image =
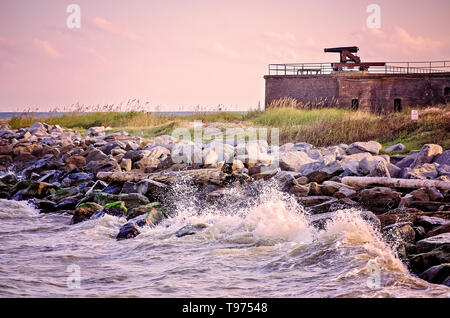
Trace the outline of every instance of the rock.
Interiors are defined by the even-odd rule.
[[[95,137],[100,136],[105,134],[105,132],[106,128],[102,126],[98,127],[92,127],[86,130],[85,134],[86,136]]]
[[[387,163],[386,159],[380,156],[366,156],[362,158],[362,159],[359,163],[358,169],[358,173],[362,174],[363,175],[368,175],[377,165],[380,162],[387,164]]]
[[[446,278],[442,283],[442,285],[444,285],[450,287],[450,276]]]
[[[98,180],[90,187],[90,189],[86,192],[85,196],[88,196],[96,190],[103,190],[108,186],[104,181]]]
[[[326,213],[324,212],[329,212],[331,206],[339,201],[338,200],[338,199],[332,197],[331,199],[327,201],[316,205],[310,206],[310,209],[311,213],[315,214]]]
[[[410,154],[396,163],[394,164],[398,167],[402,169],[404,168],[408,168],[411,166],[418,156],[418,153],[413,153],[411,154]]]
[[[158,210],[157,208],[159,205],[159,203],[155,202],[153,203],[151,203],[134,208],[128,210],[127,216],[127,220],[130,220],[142,215],[148,214],[154,210]]]
[[[415,232],[412,226],[412,222],[400,222],[402,223],[397,223],[387,226],[383,228],[383,232],[389,233],[388,234],[388,236],[394,238],[394,242],[399,237],[402,241],[410,243],[414,243],[415,239]]]
[[[146,215],[143,215],[132,220],[139,226],[148,226],[153,227],[159,224],[163,220],[164,216],[164,215],[160,210],[156,208],[152,208],[151,211],[146,213]]]
[[[117,201],[117,202],[110,203],[105,205],[103,211],[106,215],[107,214],[115,216],[123,216],[127,215],[128,210],[125,205],[125,202],[121,201]]]
[[[60,210],[71,210],[75,209],[79,202],[83,197],[84,196],[80,193],[75,195],[67,197],[63,199],[58,202],[55,208],[55,210],[59,211]]]
[[[381,228],[381,222],[377,216],[373,213],[369,211],[365,210],[362,210],[360,213],[362,219],[369,223],[376,229],[380,230]]]
[[[399,178],[401,174],[401,169],[395,165],[391,163],[388,163],[387,166],[387,168],[392,179],[393,178]]]
[[[343,169],[345,170],[347,169],[353,173],[353,174],[358,175],[360,171],[360,165],[362,160],[367,159],[369,163],[370,162],[373,161],[373,155],[369,153],[366,152],[362,153],[358,153],[350,155],[348,155],[342,158],[341,163]],[[367,173],[369,173],[371,169],[367,168]],[[385,159],[380,159],[383,160]]]
[[[234,159],[232,165],[232,171],[241,170],[245,168],[245,167],[242,161],[237,159]]]
[[[432,250],[428,252],[410,256],[410,266],[413,270],[413,271],[417,273],[421,273],[430,267],[438,265],[444,263],[450,263],[450,245],[445,245],[438,248]]]
[[[75,168],[81,168],[85,166],[86,164],[86,158],[80,155],[75,155],[65,159],[65,161],[66,165],[70,165],[71,169],[66,169],[69,170],[69,171],[72,170]]]
[[[404,144],[400,143],[399,143],[397,144],[396,144],[385,149],[387,150],[384,150],[388,153],[389,153],[397,151],[402,151],[406,149],[406,146]]]
[[[448,222],[444,224],[437,227],[436,227],[425,235],[425,238],[432,237],[441,234],[445,233],[449,233],[450,231],[450,222]]]
[[[328,196],[310,196],[306,197],[302,197],[297,200],[303,205],[307,207],[313,206],[316,205],[333,200],[335,203],[336,201],[336,199],[332,197]]]
[[[419,253],[425,253],[437,248],[444,246],[449,246],[450,244],[450,233],[445,233],[435,236],[431,237],[421,240],[416,243],[417,249]]]
[[[47,134],[47,129],[45,125],[39,122],[36,122],[27,129],[30,134],[33,135],[43,136],[43,135]]]
[[[433,161],[433,163],[436,163],[440,165],[449,165],[450,167],[450,150],[446,150],[440,154],[436,155]]]
[[[323,195],[332,196],[338,191],[342,188],[351,188],[341,183],[333,181],[326,181],[321,185],[319,187],[320,191]]]
[[[309,190],[308,195],[314,196],[318,196],[321,195],[321,191],[319,185],[315,182],[311,182],[309,185]]]
[[[112,182],[108,184],[106,188],[104,188],[102,192],[108,194],[119,194],[122,189],[123,184],[120,182]]]
[[[259,171],[256,173],[252,175],[251,175],[253,179],[257,180],[262,179],[267,180],[271,178],[277,174],[277,173],[281,172],[280,168],[278,168],[270,166],[259,166]],[[249,174],[250,172],[250,167],[249,169]]]
[[[341,187],[338,191],[333,194],[333,197],[340,199],[341,199],[349,197],[353,198],[357,193],[356,191],[350,188],[345,187]],[[324,194],[326,194],[325,192]]]
[[[434,228],[437,227],[450,223],[450,221],[448,220],[436,217],[424,216],[419,216],[416,223],[424,227],[426,231],[429,231]]]
[[[341,164],[336,161],[334,161],[326,165],[322,162],[316,162],[303,165],[299,170],[302,175],[306,176],[310,182],[315,182],[320,183],[331,178],[332,177],[339,174],[344,171]]]
[[[395,191],[390,188],[384,187],[374,187],[376,188],[362,190],[358,194],[358,201],[366,208],[373,212],[382,213],[395,208],[399,205],[401,198],[401,193]]]
[[[381,144],[375,141],[371,141],[367,142],[357,142],[353,143],[347,148],[346,153],[349,155],[367,152],[376,155],[378,155],[380,150],[381,150],[382,146]]]
[[[56,187],[53,185],[48,183],[36,181],[33,181],[26,190],[25,195],[25,197],[31,198],[33,197],[38,198],[42,198],[48,196],[52,194],[52,189],[54,193]]]
[[[407,170],[406,176],[407,178],[418,179],[435,179],[438,175],[438,173],[437,168],[435,164],[423,164],[422,166]]]
[[[120,161],[120,165],[121,169],[127,172],[131,171],[132,167],[132,160],[130,159],[124,158]]]
[[[436,169],[438,173],[439,176],[444,177],[450,177],[450,165],[444,164],[440,164],[440,165],[436,167]],[[439,164],[435,163],[434,163],[435,166]]]
[[[11,173],[7,173],[9,174],[4,175],[1,177],[0,178],[0,182],[1,182],[7,185],[15,185],[18,181],[18,180],[15,174]]]
[[[136,192],[140,194],[145,195],[151,198],[156,201],[167,192],[167,185],[163,183],[148,179],[144,179],[144,180],[139,181],[136,186]]]
[[[305,152],[299,151],[292,151],[288,152],[280,152],[279,155],[279,164],[281,169],[287,171],[299,171],[300,167],[303,165],[314,162],[316,160],[311,159]]]
[[[189,235],[193,235],[207,228],[208,226],[205,224],[201,223],[199,224],[191,225],[187,225],[175,232],[175,236],[180,238],[181,237]]]
[[[449,276],[450,278],[450,263],[445,263],[447,264],[443,264],[431,267],[418,276],[421,278],[431,283],[440,284],[444,282]]]
[[[124,194],[119,196],[121,201],[124,201],[126,206],[129,208],[133,208],[148,204],[149,202],[148,198],[138,193],[131,193],[127,194]]]
[[[408,204],[408,208],[409,207],[417,208],[423,211],[432,212],[439,210],[444,210],[449,209],[450,211],[450,203],[447,204],[442,202],[424,201],[412,201]]]
[[[126,181],[123,185],[123,186],[120,193],[123,194],[134,193],[138,193],[137,188],[137,184],[133,182]],[[143,194],[142,192],[141,194]]]
[[[281,190],[287,192],[288,192],[291,186],[299,184],[304,185],[308,183],[308,181],[306,177],[305,176],[306,182],[303,182],[305,183],[300,182],[299,183],[297,179],[294,179],[300,175],[298,172],[286,171],[279,171],[274,177],[274,178],[280,185]]]
[[[134,162],[140,161],[140,160],[149,156],[151,152],[148,150],[130,150],[132,151],[128,151],[123,157],[123,159],[130,159]]]
[[[52,201],[48,200],[33,199],[33,202],[36,208],[40,210],[41,213],[46,213],[55,211],[56,207],[56,203]]]
[[[144,158],[143,158],[140,160],[135,162],[133,166],[135,169],[139,169],[143,170],[149,167],[154,167],[154,169],[155,171],[157,167],[160,163],[161,162],[157,159],[149,156]]]
[[[295,184],[290,188],[289,193],[290,193],[298,197],[305,197],[307,196],[309,192],[309,188],[303,185],[297,184]]]
[[[108,156],[101,151],[101,150],[95,148],[90,150],[89,150],[87,155],[86,158],[86,163],[90,163],[92,161],[104,161]]]
[[[413,163],[411,164],[410,168],[414,169],[415,168],[422,166],[425,164],[431,163],[435,157],[443,152],[443,151],[442,147],[436,144],[426,144],[421,149]]]
[[[89,173],[86,173],[81,172],[77,173],[73,173],[69,174],[66,178],[63,179],[62,184],[63,187],[69,187],[78,185],[91,180],[93,179],[93,175]]]
[[[116,239],[119,240],[130,239],[135,237],[139,235],[141,233],[140,232],[137,227],[134,223],[127,223],[121,227],[118,234],[117,233]]]
[[[89,219],[97,212],[102,210],[103,208],[102,206],[96,203],[92,202],[88,202],[86,203],[80,204],[77,208],[74,214],[72,219],[71,224],[76,224],[84,221]]]
[[[112,157],[108,157],[103,160],[93,161],[91,161],[85,166],[85,170],[90,172],[94,174],[95,175],[99,172],[120,172],[122,171],[119,165],[116,160]]]
[[[427,188],[422,188],[415,190],[410,193],[414,200],[423,201],[429,201],[430,199]]]
[[[398,209],[391,210],[383,214],[377,216],[379,219],[381,223],[382,227],[384,227],[395,223],[408,222],[413,222],[416,220],[416,216],[417,214],[423,212],[419,210],[412,208],[396,208]]]
[[[384,177],[391,178],[391,176],[386,163],[379,160],[370,172],[369,177]]]

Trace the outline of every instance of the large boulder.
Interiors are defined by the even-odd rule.
[[[421,274],[420,273],[419,277],[431,283],[440,284],[444,282],[449,276],[450,278],[450,263],[445,263],[447,264],[443,264],[431,267]]]
[[[416,168],[422,166],[422,165],[427,163],[431,163],[436,156],[440,154],[442,154],[443,150],[441,146],[436,144],[427,144],[422,147],[416,158],[410,167],[412,168]]]
[[[433,162],[438,164],[441,165],[446,165],[450,166],[450,150],[447,150],[442,153],[438,155],[437,154],[433,161]]]
[[[132,223],[126,223],[120,228],[119,232],[116,237],[117,240],[121,240],[133,238],[140,234],[140,232],[136,224]]]
[[[378,155],[380,150],[381,150],[382,146],[381,144],[375,141],[370,141],[368,142],[357,142],[353,143],[347,148],[346,152],[349,156],[350,155],[358,153],[362,153],[367,152],[376,155]]]
[[[331,178],[332,177],[339,174],[343,172],[343,169],[340,163],[336,161],[332,161],[331,163],[327,164],[324,162],[315,162],[303,165],[299,170],[302,175],[307,177],[309,181],[314,182],[320,183]]]
[[[410,265],[414,272],[421,273],[430,267],[438,265],[444,263],[450,263],[450,245],[445,245],[425,253],[416,254],[410,256]]]
[[[437,169],[436,164],[433,164],[427,163],[422,165],[411,169],[407,169],[407,173],[406,176],[407,178],[416,179],[434,179],[438,177],[438,173]]]
[[[315,160],[309,157],[306,153],[307,152],[299,151],[289,151],[287,152],[280,152],[279,155],[279,161],[280,167],[282,170],[289,171],[299,171],[299,170],[303,165],[311,163],[315,161]]]
[[[401,198],[401,193],[395,191],[390,188],[386,187],[377,187],[369,189],[364,189],[358,193],[358,200],[364,207],[373,212],[379,213],[383,213],[389,210],[396,208],[400,202]]]
[[[437,248],[450,245],[450,233],[445,233],[435,236],[431,237],[421,240],[416,243],[417,249],[419,253],[425,253]]]
[[[97,212],[102,210],[103,208],[102,206],[94,202],[85,202],[87,203],[80,204],[76,210],[72,218],[71,224],[76,224],[84,221],[89,219]]]

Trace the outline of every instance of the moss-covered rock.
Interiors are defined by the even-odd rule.
[[[142,205],[138,207],[130,209],[127,214],[127,220],[129,220],[138,217],[138,216],[146,214],[150,212],[155,208],[156,208],[160,207],[160,203],[156,202],[155,202],[144,205]]]
[[[75,212],[71,223],[74,224],[82,222],[89,219],[95,213],[103,209],[103,206],[100,205],[94,202],[86,202],[88,203],[83,203],[78,206]]]
[[[121,201],[119,201],[115,202],[109,203],[104,206],[104,213],[116,216],[124,216],[126,215],[128,211],[125,205],[125,202]]]

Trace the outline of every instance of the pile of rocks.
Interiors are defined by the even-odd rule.
[[[42,212],[71,213],[73,224],[108,214],[127,218],[128,222],[118,231],[117,240],[138,236],[142,227],[155,226],[171,213],[170,206],[165,203],[172,184],[187,178],[197,185],[207,202],[221,201],[223,188],[242,187],[256,180],[276,179],[282,190],[289,193],[310,210],[315,223],[319,226],[337,210],[348,207],[361,207],[363,216],[381,230],[388,241],[399,242],[399,255],[409,264],[412,271],[432,282],[449,284],[448,274],[450,242],[450,150],[445,151],[438,145],[427,145],[407,155],[392,155],[380,154],[382,146],[377,142],[373,141],[319,148],[307,143],[285,144],[280,147],[270,146],[263,140],[239,144],[236,140],[204,142],[180,142],[168,135],[147,139],[132,136],[124,132],[109,133],[104,127],[92,127],[83,137],[79,132],[37,122],[28,128],[13,130],[4,125],[0,127],[0,171],[6,171],[0,179],[0,197],[17,200],[31,200]],[[193,226],[177,231],[177,236],[191,235],[204,226]],[[390,150],[401,150],[405,146],[397,145]]]

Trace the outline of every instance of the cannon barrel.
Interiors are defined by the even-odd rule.
[[[347,51],[352,53],[356,53],[360,50],[359,49],[357,46],[354,46],[350,47],[342,47],[330,48],[326,48],[325,47],[324,52],[329,53],[327,52],[338,53],[342,53],[342,51],[347,50]]]

